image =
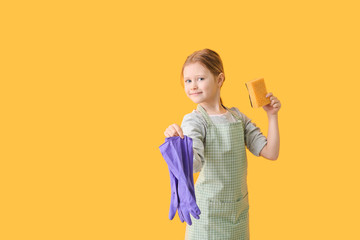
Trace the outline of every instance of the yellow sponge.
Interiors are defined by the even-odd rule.
[[[249,94],[250,102],[252,107],[255,108],[261,107],[265,105],[270,104],[270,100],[269,96],[267,99],[266,96],[267,92],[264,80],[264,78],[261,78],[246,82],[245,84],[248,90]]]

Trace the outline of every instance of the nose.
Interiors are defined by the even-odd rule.
[[[190,89],[191,87],[191,90],[197,89],[197,84],[194,80],[191,84]]]

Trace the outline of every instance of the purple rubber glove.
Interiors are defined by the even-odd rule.
[[[167,167],[169,168],[170,179],[171,191],[171,200],[169,214],[169,218],[171,221],[174,217],[176,213],[177,209],[179,205],[179,202],[177,190],[178,181],[171,171],[170,168],[171,167]]]
[[[185,192],[187,187],[186,184],[182,181],[178,181],[169,168],[171,187],[172,191],[170,207],[169,214],[169,219],[172,220],[176,214],[176,210],[178,210],[178,214],[181,222],[187,221],[186,222],[190,225],[192,225],[190,214],[197,219],[199,219],[199,214],[201,213],[195,202],[192,197],[190,199],[186,199],[186,195],[178,194],[178,191],[182,192],[183,190],[178,190],[183,188]]]
[[[172,194],[169,215],[169,219],[173,219],[176,212],[176,205],[178,208],[178,212],[181,222],[186,221],[190,226],[192,223],[190,213],[194,218],[198,219],[201,212],[196,203],[196,199],[194,190],[193,175],[193,152],[192,139],[184,135],[184,139],[177,137],[169,137],[165,139],[165,143],[159,147],[164,158],[168,165],[170,175],[171,189]]]
[[[170,145],[165,143],[160,148],[164,157],[168,164],[170,175],[170,179],[172,190],[171,201],[169,215],[169,219],[173,219],[176,212],[176,206],[178,206],[178,212],[181,222],[186,221],[190,226],[192,223],[190,213],[197,219],[199,218],[200,211],[196,203],[196,201],[193,184],[192,166],[193,158],[192,143],[192,139],[188,137],[184,138],[184,140],[179,137],[172,137],[165,140],[170,142]],[[174,175],[172,170],[172,166],[176,173],[181,173]],[[184,169],[180,172],[179,169]],[[178,179],[183,179],[179,181]],[[178,174],[178,178],[176,176]]]
[[[178,213],[181,221],[182,222],[186,221],[189,225],[192,225],[190,214],[195,218],[197,219],[201,218],[199,216],[201,212],[196,203],[196,201],[195,197],[190,194],[181,194],[182,191],[187,192],[189,192],[186,183],[183,181],[179,181],[178,184],[178,193],[180,201],[178,209]]]

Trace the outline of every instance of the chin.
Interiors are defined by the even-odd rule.
[[[203,98],[193,97],[189,97],[191,101],[192,101],[197,104],[204,102],[204,99]]]
[[[192,100],[195,104],[199,104],[203,102],[204,101],[198,100]]]

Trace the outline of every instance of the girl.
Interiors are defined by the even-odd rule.
[[[263,107],[267,114],[269,122],[268,137],[266,138],[251,120],[235,107],[229,108],[225,107],[220,96],[220,90],[223,84],[225,77],[221,58],[217,53],[209,49],[204,49],[195,52],[187,57],[182,69],[181,76],[186,95],[197,105],[197,109],[184,116],[181,127],[176,124],[170,125],[164,133],[166,137],[179,136],[183,138],[185,134],[193,139],[193,151],[194,155],[193,164],[194,173],[200,171],[195,187],[196,201],[201,211],[200,219],[192,218],[192,226],[186,225],[185,239],[192,240],[219,239],[224,240],[242,239],[249,240],[249,206],[247,184],[247,160],[245,146],[256,156],[262,156],[270,160],[277,160],[279,152],[278,112],[281,106],[280,101],[269,92],[266,97],[270,97],[271,103]]]

